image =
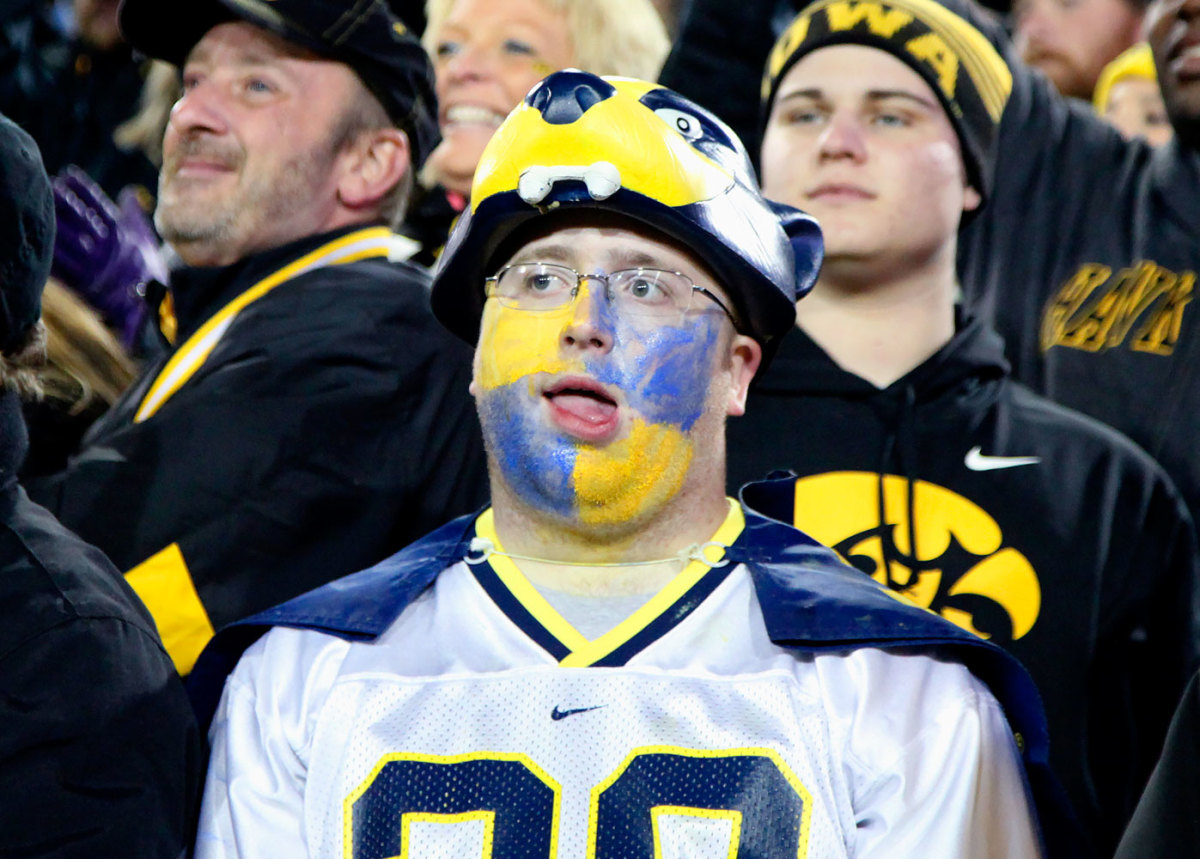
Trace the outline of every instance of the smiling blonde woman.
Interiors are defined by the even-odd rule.
[[[552,71],[574,66],[598,74],[616,74],[654,80],[670,46],[664,23],[650,0],[514,0],[500,5],[482,0],[429,0],[423,43],[434,62],[442,143],[431,156],[425,175],[429,184],[441,183],[451,193],[468,197],[476,164],[493,131],[534,85]]]

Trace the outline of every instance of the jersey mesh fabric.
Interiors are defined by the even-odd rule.
[[[760,639],[751,649],[745,631],[732,640],[717,605],[707,605],[623,667],[562,668],[543,650],[508,651],[509,671],[480,673],[463,669],[479,647],[502,647],[487,627],[507,624],[468,574],[442,578],[452,592],[414,607],[473,619],[454,643],[442,640],[443,672],[415,674],[343,670],[321,711],[309,766],[306,801],[314,856],[398,855],[401,832],[421,842],[423,859],[483,855],[487,837],[496,856],[551,855],[535,848],[543,834],[557,843],[557,856],[584,856],[597,841],[600,855],[620,855],[622,830],[649,828],[662,856],[728,856],[732,841],[796,839],[794,855],[848,856],[842,833],[854,829],[848,786],[833,765],[829,722],[819,698],[795,684],[792,656]],[[386,648],[412,652],[429,629],[415,617],[386,636]],[[681,659],[700,665],[728,646],[741,655],[721,670],[676,670]],[[724,597],[744,601],[753,589],[743,575]],[[458,811],[482,802],[497,809],[486,821]],[[714,622],[726,631],[719,639],[709,635]]]

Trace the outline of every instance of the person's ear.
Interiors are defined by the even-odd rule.
[[[362,133],[342,154],[344,166],[338,185],[338,200],[348,208],[358,210],[377,205],[402,178],[407,170],[411,169],[409,141],[405,133],[397,128],[385,127]]]
[[[967,185],[964,192],[963,212],[969,212],[976,210],[982,204],[982,196],[973,186]]]
[[[749,386],[761,363],[762,357],[762,347],[757,341],[747,335],[735,334],[730,343],[730,359],[729,364],[730,382],[729,399],[727,405],[727,416],[739,416],[745,413],[745,407]]]

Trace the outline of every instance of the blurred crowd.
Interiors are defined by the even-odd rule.
[[[809,534],[869,577],[1020,658],[1042,693],[1053,764],[1095,856],[1168,856],[1199,839],[1200,557],[1194,522],[1200,514],[1200,329],[1193,300],[1200,247],[1200,0],[660,0],[451,0],[331,1],[7,0],[0,12],[0,113],[3,117],[3,315],[4,592],[0,705],[0,856],[176,856],[192,848],[208,751],[184,690],[213,635],[231,624],[381,561],[436,527],[487,504],[490,460],[474,409],[472,351],[434,319],[428,287],[457,222],[472,211],[477,169],[495,130],[540,80],[564,68],[657,82],[708,108],[743,139],[765,196],[814,215],[824,232],[825,267],[728,430],[728,494]],[[339,5],[388,26],[343,28]]]

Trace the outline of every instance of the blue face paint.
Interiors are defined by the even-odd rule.
[[[661,326],[639,330],[634,326],[623,326],[612,354],[588,360],[588,370],[600,381],[625,391],[630,405],[649,423],[674,425],[686,433],[703,412],[710,380],[709,375],[698,368],[710,367],[721,329],[721,317],[707,313],[684,315],[681,326]]]
[[[727,383],[719,353],[724,342],[725,313],[703,298],[690,309],[665,319],[623,313],[609,302],[603,280],[584,278],[572,303],[546,311],[523,310],[490,300],[485,307],[478,349],[474,387],[492,464],[514,496],[532,507],[583,524],[620,524],[657,511],[685,486],[696,449],[720,429],[718,422],[700,419],[726,407],[725,397],[713,397],[714,378]],[[586,227],[569,229],[529,244],[515,259],[536,260],[543,249],[550,259],[600,277],[640,256],[667,270],[688,270],[689,261],[656,240],[618,229]],[[592,382],[611,393],[614,403],[598,392],[587,393]]]
[[[595,458],[598,453],[610,448],[618,458],[635,453],[617,442],[598,448],[567,434],[545,418],[540,388],[534,381],[545,373],[579,372],[623,393],[626,400],[625,419],[680,435],[680,443],[662,448],[690,456],[690,445],[683,439],[705,410],[711,374],[700,368],[712,368],[721,330],[722,316],[713,313],[687,314],[675,325],[619,318],[600,291],[580,298],[593,301],[591,324],[613,339],[610,351],[586,350],[581,366],[572,371],[566,362],[530,365],[538,369],[507,384],[479,392],[479,412],[489,449],[513,492],[534,507],[571,519],[578,517],[581,494],[589,494],[579,479],[596,480],[599,473],[620,474],[623,466],[615,459],[609,468]],[[582,474],[576,467],[582,451],[589,451],[588,469]],[[684,464],[663,463],[663,472],[677,475]],[[530,331],[531,345],[545,337]],[[647,438],[647,427],[641,426],[639,438]],[[504,309],[503,314],[523,313]],[[622,510],[637,506],[626,503]]]
[[[513,492],[533,506],[567,517],[575,511],[575,498],[572,489],[572,476],[576,452],[575,446],[557,430],[536,419],[536,410],[530,407],[529,383],[526,379],[490,391],[478,397],[478,409],[487,447],[499,466]]]

